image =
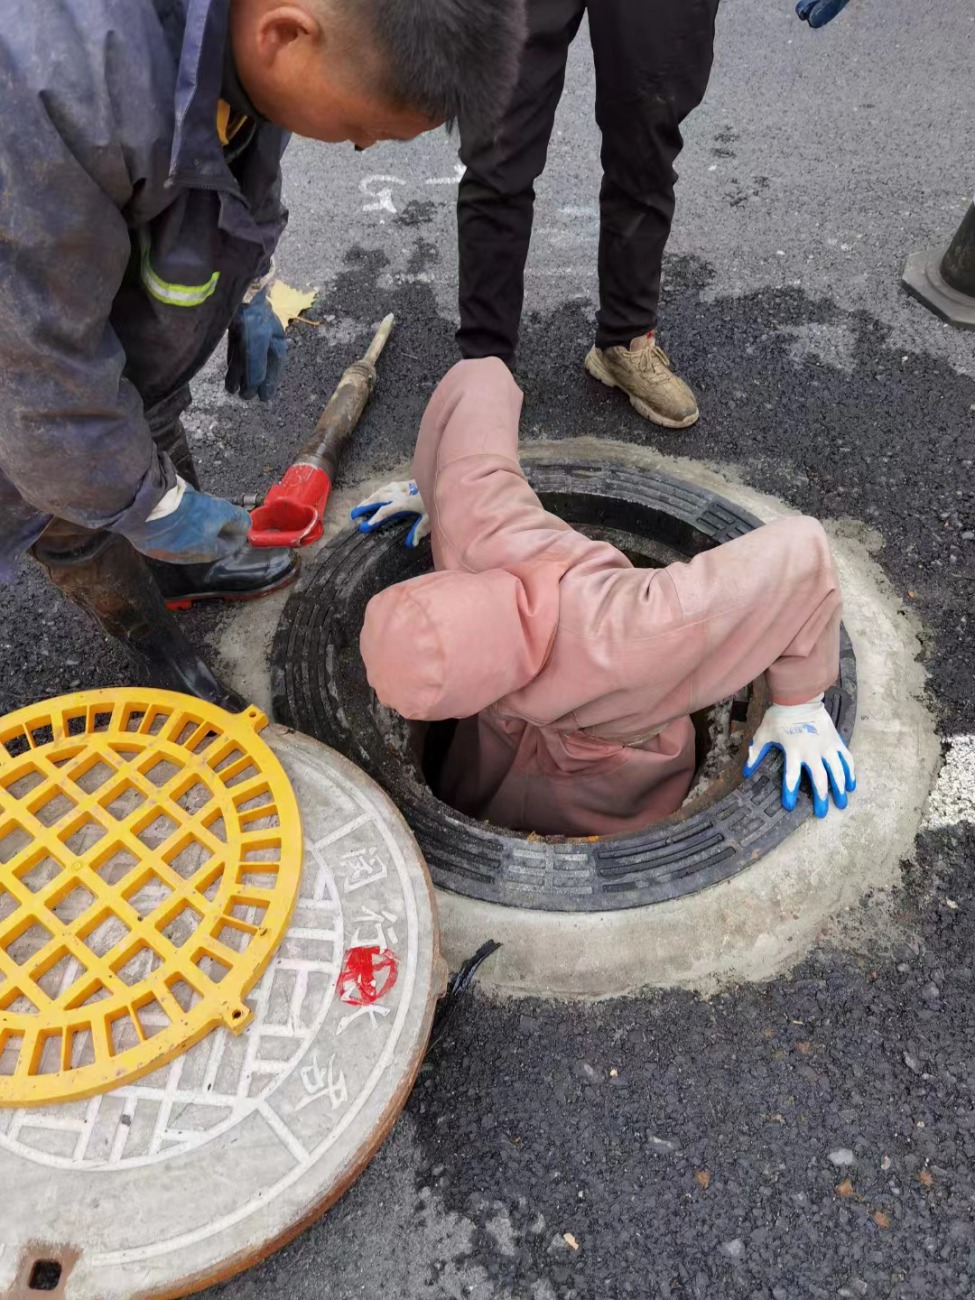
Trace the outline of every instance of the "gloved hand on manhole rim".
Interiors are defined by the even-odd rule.
[[[805,21],[814,29],[827,25],[846,5],[849,0],[798,0],[796,7],[796,13],[799,18]]]
[[[351,511],[351,519],[357,522],[360,533],[371,533],[389,523],[415,518],[415,522],[404,540],[404,544],[413,549],[430,533],[431,526],[429,517],[415,480],[391,482],[378,490]]]
[[[847,807],[848,795],[856,789],[854,760],[839,735],[823,703],[822,693],[807,702],[797,705],[770,705],[750,747],[744,775],[747,779],[753,775],[771,749],[778,748],[784,753],[782,804],[789,811],[796,807],[803,769],[809,774],[812,785],[815,815],[821,819],[828,813],[830,789],[837,808]]]

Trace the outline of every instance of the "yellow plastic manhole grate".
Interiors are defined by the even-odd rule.
[[[295,903],[302,865],[301,824],[294,792],[277,758],[256,734],[268,721],[255,707],[237,716],[186,696],[160,691],[116,689],[60,697],[0,718],[0,1105],[30,1105],[84,1098],[157,1069],[222,1022],[237,1033],[251,1016],[242,998],[258,979],[284,934]]]

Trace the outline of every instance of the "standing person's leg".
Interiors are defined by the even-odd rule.
[[[194,695],[236,712],[244,707],[244,702],[214,676],[176,625],[165,604],[145,559],[120,535],[105,531],[92,531],[67,521],[54,519],[32,548],[32,553],[66,597],[86,611],[110,635],[126,647],[138,665],[146,668],[150,685]]]
[[[662,259],[674,213],[676,172],[673,165],[683,145],[680,123],[703,99],[711,70],[717,0],[602,0],[591,7],[589,17],[597,83],[596,116],[602,135],[603,179],[600,198],[601,220],[599,257],[600,299],[596,345],[587,359],[587,369],[606,384],[623,388],[640,414],[667,427],[685,427],[697,420],[697,405],[692,392],[671,370],[669,360],[654,343]]]
[[[497,356],[512,367],[516,350],[524,290],[524,270],[531,236],[535,181],[543,169],[557,106],[562,93],[568,49],[581,21],[586,0],[528,0],[529,35],[523,55],[518,84],[498,134],[487,141],[462,135],[460,156],[466,167],[458,192],[459,293],[460,327],[456,336],[463,358]]]

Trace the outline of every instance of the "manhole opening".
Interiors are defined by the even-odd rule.
[[[741,781],[741,757],[749,723],[749,702],[752,692],[750,688],[735,697],[721,702],[712,708],[692,715],[696,738],[696,772],[681,812],[692,804],[697,808],[717,797],[716,790],[732,789]],[[457,725],[456,718],[430,723],[408,723],[413,753],[428,787],[439,798],[440,778]]]
[[[769,702],[764,678],[752,683],[739,698],[696,718],[699,770],[685,804],[672,816],[636,832],[589,839],[533,836],[473,820],[436,798],[437,773],[450,738],[450,724],[410,724],[382,706],[368,686],[358,644],[367,603],[376,592],[430,569],[429,545],[413,551],[403,546],[405,525],[369,537],[349,530],[330,543],[290,598],[281,619],[271,660],[276,718],[338,749],[382,784],[411,825],[437,886],[485,901],[542,910],[603,911],[670,901],[709,887],[748,868],[812,815],[812,800],[804,795],[792,812],[781,808],[781,761],[773,755],[749,782],[741,776],[747,745]],[[759,527],[762,522],[726,497],[660,472],[614,461],[567,460],[561,449],[532,449],[524,464],[526,475],[547,508],[590,536],[616,544],[638,567],[657,567],[687,559]],[[856,661],[847,635],[841,631],[840,677],[826,701],[843,740],[850,741],[856,713]],[[729,746],[721,737],[723,727],[735,738]]]
[[[33,1291],[55,1291],[60,1283],[62,1272],[62,1264],[55,1260],[46,1259],[35,1261],[31,1270],[28,1283],[29,1289]]]

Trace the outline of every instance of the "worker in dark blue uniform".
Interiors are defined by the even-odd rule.
[[[280,198],[280,159],[291,132],[363,148],[385,138],[408,139],[448,119],[490,131],[514,83],[524,28],[522,0],[218,0],[47,0],[0,27],[0,555],[0,577],[10,580],[17,556],[29,548],[59,587],[148,666],[149,682],[238,707],[238,699],[215,678],[175,625],[167,606],[209,597],[251,597],[287,584],[296,572],[292,552],[249,548],[247,512],[201,490],[180,418],[190,401],[188,384],[227,333],[227,388],[244,398],[271,398],[281,378],[287,342],[266,298],[271,256],[288,217]]]

